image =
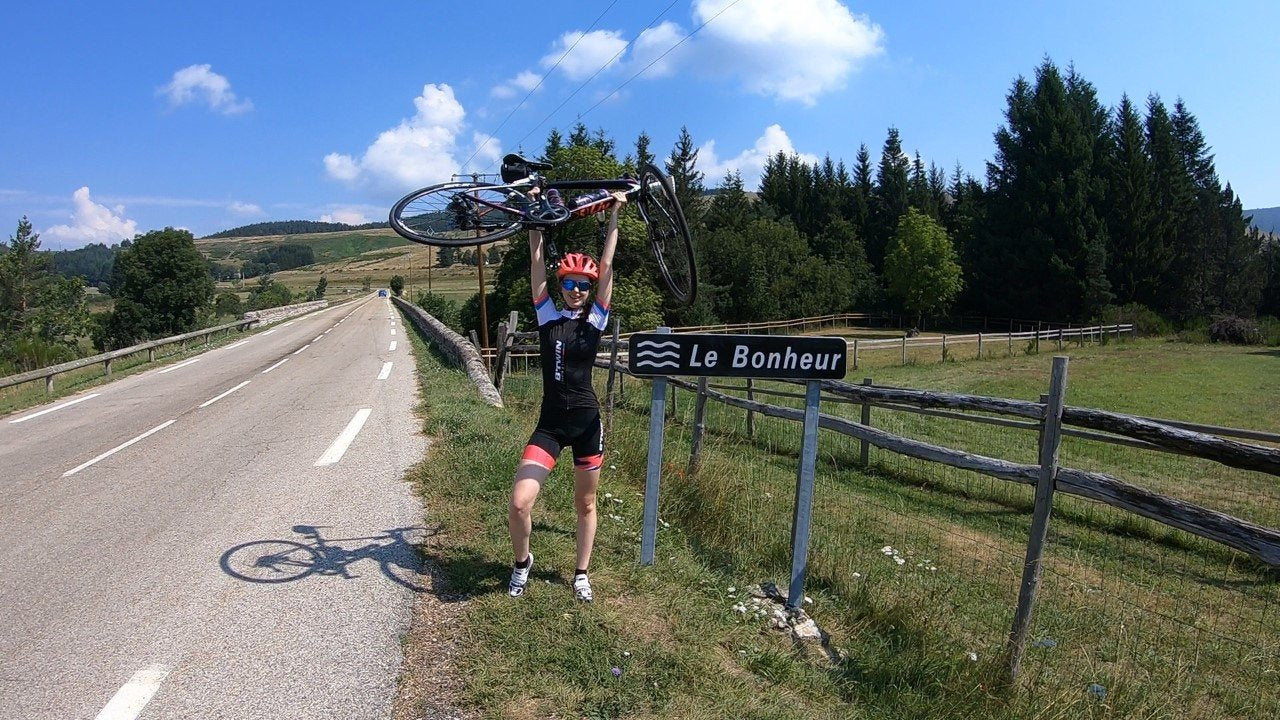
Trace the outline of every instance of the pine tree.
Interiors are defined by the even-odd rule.
[[[592,145],[592,139],[586,127],[582,122],[576,123],[569,136],[567,144],[571,147],[584,147]]]
[[[909,204],[909,181],[908,174],[909,162],[902,150],[898,129],[890,126],[883,148],[875,185],[870,198],[870,229],[867,235],[867,248],[868,258],[877,271],[882,271],[886,246],[896,230],[898,220]]]
[[[682,126],[679,138],[666,163],[666,167],[674,186],[676,196],[683,210],[687,222],[691,228],[700,228],[704,212],[704,195],[703,173],[697,170],[697,162],[698,150],[687,128]]]
[[[655,158],[649,148],[651,143],[651,138],[642,130],[640,134],[637,138],[635,146],[636,150],[635,162],[637,170],[655,162]]]
[[[706,231],[739,228],[756,216],[750,197],[745,192],[740,172],[735,171],[728,173],[713,195],[704,219]]]
[[[851,220],[858,237],[865,239],[869,237],[870,223],[870,206],[873,189],[873,177],[869,151],[864,142],[860,146],[856,157],[852,180],[852,190],[850,196],[850,203],[845,215]]]
[[[548,135],[543,154],[543,158],[546,162],[555,163],[560,151],[563,147],[563,138],[558,129],[552,128]]]
[[[1141,117],[1127,95],[1123,95],[1110,127],[1113,151],[1107,166],[1109,191],[1106,213],[1110,245],[1108,274],[1118,303],[1124,304],[1136,302],[1154,308],[1159,301],[1160,283],[1167,273],[1171,255],[1163,237],[1154,231],[1153,203],[1150,183],[1151,171]]]
[[[1157,95],[1148,97],[1146,124],[1146,147],[1151,170],[1150,181],[1151,213],[1150,231],[1154,239],[1169,252],[1169,262],[1160,281],[1160,298],[1154,307],[1158,312],[1171,314],[1182,321],[1195,314],[1186,296],[1187,281],[1183,273],[1191,270],[1197,256],[1189,228],[1184,228],[1194,211],[1195,189],[1174,135],[1173,126],[1166,107]]]

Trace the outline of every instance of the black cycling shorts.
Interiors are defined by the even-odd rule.
[[[581,409],[554,409],[542,412],[537,426],[531,436],[522,456],[522,460],[529,460],[550,470],[554,468],[561,450],[566,446],[572,446],[575,468],[581,470],[598,470],[602,464],[603,448],[603,433],[599,410],[594,408]]]

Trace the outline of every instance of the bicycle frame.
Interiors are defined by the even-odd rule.
[[[481,188],[487,191],[508,192],[520,198],[526,208],[533,203],[526,191],[537,186],[544,190],[625,190],[629,201],[641,190],[638,180],[624,178],[618,179],[545,181],[541,176],[534,174],[521,180],[502,185],[492,185]],[[460,193],[474,204],[520,216],[522,225],[547,226],[559,225],[572,220],[604,212],[610,205],[606,198],[571,209],[566,217],[558,221],[546,222],[527,218],[525,209],[511,204],[497,203],[474,194]],[[545,210],[550,210],[550,203],[541,192],[537,202]],[[477,211],[477,218],[483,218],[486,213]]]

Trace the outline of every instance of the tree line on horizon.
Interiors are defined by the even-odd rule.
[[[615,305],[628,328],[772,320],[852,310],[897,310],[920,322],[950,313],[1079,323],[1120,316],[1169,327],[1204,325],[1215,316],[1280,316],[1280,240],[1250,227],[1231,185],[1220,178],[1197,119],[1180,99],[1171,108],[1153,93],[1141,110],[1126,94],[1114,108],[1103,107],[1092,84],[1069,66],[1065,72],[1047,58],[1030,79],[1017,77],[1008,93],[1004,122],[994,133],[996,152],[980,181],[957,164],[950,172],[905,151],[897,128],[889,128],[878,159],[862,143],[851,167],[828,156],[814,164],[781,152],[767,160],[754,199],[734,172],[708,191],[693,138],[684,128],[665,163],[692,230],[701,280],[697,302],[690,308],[666,307],[640,224],[623,222],[617,256]],[[542,156],[554,165],[550,178],[614,177],[654,160],[644,132],[621,160],[603,128],[591,133],[579,122],[567,137],[552,129]],[[512,308],[527,318],[528,249],[518,240],[506,256],[487,304],[491,327]],[[569,249],[598,250],[599,232],[585,221],[561,229],[555,242]],[[479,326],[478,295],[458,310],[458,323],[465,331]]]

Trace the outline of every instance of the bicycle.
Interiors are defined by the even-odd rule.
[[[689,229],[669,178],[650,162],[641,167],[639,178],[560,180],[548,180],[541,174],[553,167],[548,163],[529,160],[513,153],[503,159],[501,184],[458,181],[429,186],[406,195],[393,206],[389,218],[391,227],[403,237],[414,242],[436,246],[468,246],[489,243],[528,229],[552,229],[575,219],[600,214],[610,209],[614,201],[607,193],[585,195],[585,202],[574,201],[572,206],[553,202],[550,191],[624,191],[629,202],[635,203],[665,285],[680,304],[691,305],[696,295],[697,277]]]

